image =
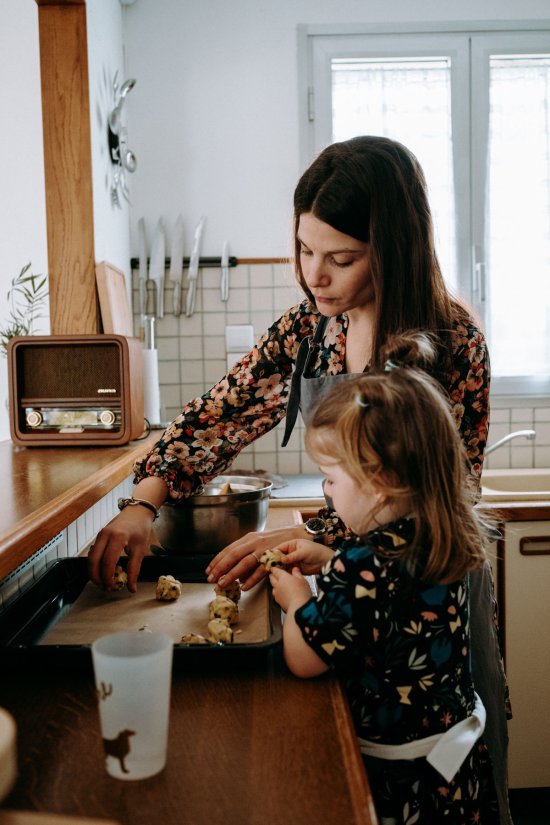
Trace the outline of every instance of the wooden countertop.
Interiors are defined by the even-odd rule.
[[[36,678],[12,675],[0,685],[0,704],[14,715],[18,730],[19,775],[15,787],[4,803],[3,808],[107,818],[125,825],[149,825],[160,822],[182,825],[311,825],[373,825],[377,822],[366,777],[349,714],[338,683],[331,676],[309,681],[297,679],[286,671],[278,648],[263,660],[215,670],[192,667],[173,674],[167,767],[161,774],[146,780],[126,782],[110,778],[105,770],[98,716],[91,674],[49,672]]]
[[[133,462],[147,450],[158,438],[158,433],[152,433],[146,439],[121,446],[91,447],[17,447],[10,441],[0,441],[0,464],[4,481],[0,502],[0,580],[6,576],[117,485],[130,475]]]

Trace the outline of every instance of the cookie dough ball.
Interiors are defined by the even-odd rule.
[[[222,596],[227,598],[237,604],[241,597],[241,589],[240,585],[238,581],[235,581],[227,587],[223,588],[217,583],[215,587],[215,592],[217,596]]]
[[[182,588],[181,583],[171,575],[164,576],[160,576],[157,583],[156,590],[156,599],[162,601],[171,601],[176,600],[181,596]]]
[[[181,638],[181,644],[198,645],[206,645],[211,644],[210,640],[199,634],[190,633],[188,634],[184,634]]]
[[[127,575],[121,565],[117,565],[114,572],[113,577],[113,585],[116,590],[124,590],[127,586]]]
[[[233,631],[226,620],[218,618],[213,618],[208,624],[209,639],[212,643],[216,644],[220,642],[225,644],[232,643],[233,639]]]
[[[210,619],[223,619],[230,625],[236,624],[239,619],[239,613],[237,604],[230,599],[224,596],[217,596],[209,605],[209,613]]]
[[[259,560],[260,564],[264,565],[268,571],[275,567],[284,567],[283,561],[284,555],[280,551],[272,549],[274,550],[267,550],[260,556]]]

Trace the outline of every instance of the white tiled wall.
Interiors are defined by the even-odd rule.
[[[131,495],[133,485],[132,478],[129,477],[94,505],[21,565],[0,583],[0,608],[8,603],[31,585],[44,571],[47,565],[60,559],[76,556],[90,543],[101,528],[118,512],[117,501],[119,497]]]
[[[165,288],[165,317],[157,322],[162,417],[165,422],[177,416],[185,403],[208,389],[226,373],[225,330],[226,325],[249,324],[253,326],[256,339],[287,309],[302,298],[296,285],[290,264],[255,264],[230,267],[230,294],[227,303],[221,302],[219,289],[220,269],[201,268],[199,276],[196,312],[191,318],[172,316],[172,288],[168,283]],[[499,449],[487,458],[486,467],[550,467],[550,398],[534,399],[523,406],[511,406],[512,402],[493,397],[489,443],[493,443],[513,430],[536,429],[536,441],[518,439]],[[244,450],[236,460],[233,468],[259,470],[282,474],[312,473],[318,471],[303,449],[303,427],[300,418],[289,443],[285,449],[280,448],[284,427],[284,423]],[[148,306],[153,307],[153,285],[149,284]],[[137,306],[137,281],[134,281],[134,307]],[[135,316],[136,334],[139,334],[139,317]],[[186,284],[184,279],[184,306]]]
[[[500,401],[492,403],[489,444],[492,444],[511,432],[530,429],[536,432],[535,440],[520,437],[512,440],[500,447],[487,457],[485,466],[492,469],[519,468],[550,468],[550,404],[548,398],[529,402],[524,406],[504,406],[505,402]]]

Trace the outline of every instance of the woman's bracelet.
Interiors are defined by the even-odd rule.
[[[154,515],[153,521],[159,518],[160,514],[160,510],[153,504],[149,501],[137,498],[131,497],[129,498],[120,498],[118,501],[118,506],[119,510],[122,510],[128,506],[133,506],[140,505],[145,507],[151,511]]]

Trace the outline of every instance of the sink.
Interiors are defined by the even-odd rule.
[[[541,468],[539,469],[516,469],[484,470],[482,476],[482,497],[487,501],[509,500],[513,501],[524,500],[550,500],[550,468]]]

